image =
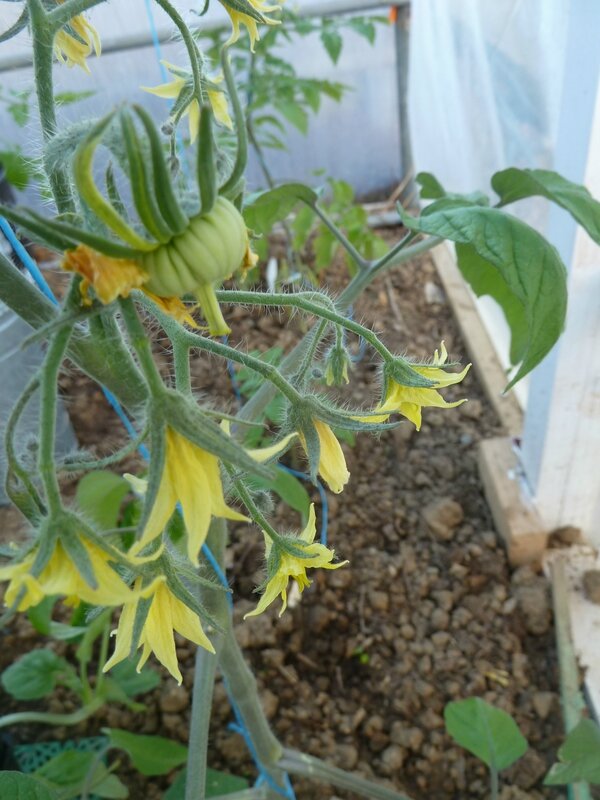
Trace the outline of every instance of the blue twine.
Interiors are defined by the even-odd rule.
[[[149,26],[152,40],[163,81],[166,82],[169,80],[168,72],[162,62],[162,51],[153,13],[151,2],[151,0],[145,0],[145,3]]]

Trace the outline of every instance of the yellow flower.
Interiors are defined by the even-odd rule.
[[[140,540],[134,543],[129,553],[135,555],[162,533],[176,506],[180,502],[187,533],[187,550],[190,561],[197,566],[199,552],[206,538],[212,516],[234,520],[247,521],[247,517],[228,507],[224,499],[218,458],[197,446],[171,428],[167,428],[165,460],[160,485],[151,513]]]
[[[314,419],[313,423],[318,435],[320,449],[318,471],[333,493],[341,493],[350,477],[343,451],[337,439],[329,426],[320,420]],[[300,439],[306,452],[306,442],[304,436],[300,434]]]
[[[10,607],[17,599],[22,590],[25,590],[16,610],[24,611],[40,602],[44,597],[57,595],[66,596],[70,604],[75,605],[82,601],[97,606],[112,606],[119,605],[131,599],[131,592],[121,578],[109,565],[111,556],[92,542],[81,537],[80,542],[90,561],[97,586],[93,589],[78,571],[72,559],[58,539],[48,562],[37,576],[32,576],[31,569],[36,557],[36,549],[28,554],[21,562],[0,567],[0,581],[5,580],[9,581],[5,596],[5,604]]]
[[[81,67],[89,74],[90,70],[85,59],[94,51],[98,57],[101,52],[101,45],[98,33],[82,14],[72,18],[66,27],[57,32],[54,41],[54,53],[57,59],[70,68],[76,65]],[[62,4],[63,0],[57,0],[58,4]],[[70,33],[69,28],[74,34]]]
[[[452,402],[446,402],[437,390],[461,382],[470,368],[470,363],[460,373],[450,373],[440,368],[446,363],[448,355],[443,341],[441,347],[441,352],[435,351],[431,366],[411,366],[417,373],[435,382],[434,386],[430,388],[421,388],[404,386],[390,379],[384,401],[375,408],[375,412],[385,412],[380,416],[372,416],[361,418],[366,422],[378,422],[387,420],[390,414],[399,413],[411,421],[419,431],[421,426],[421,407],[454,408],[467,401],[467,398]]]
[[[145,91],[159,97],[176,100],[182,91],[190,82],[191,77],[178,67],[163,60],[161,62],[174,77],[172,81],[153,87],[140,87]],[[216,120],[231,130],[233,126],[229,113],[226,96],[221,90],[207,88],[207,95]],[[192,99],[185,110],[184,115],[188,115],[189,132],[191,143],[195,141],[199,132],[200,116],[200,106],[197,99]],[[215,84],[223,81],[223,75],[212,78],[211,83]]]
[[[144,589],[141,588],[141,579],[136,579],[134,599],[124,605],[116,632],[115,652],[103,668],[104,672],[130,656],[132,649],[144,648],[136,669],[139,672],[152,652],[181,685],[182,677],[178,664],[173,632],[176,631],[192,642],[214,654],[214,648],[203,630],[197,614],[174,595],[167,586],[165,577],[161,576]],[[152,599],[138,640],[134,646],[133,637],[135,620],[139,602],[141,598]]]
[[[254,52],[255,44],[260,38],[256,19],[249,15],[239,10],[239,3],[236,8],[232,7],[228,2],[221,0],[222,4],[232,20],[232,33],[225,46],[227,46],[237,41],[240,35],[240,24],[244,25],[247,29],[250,37],[251,45],[251,51]],[[261,15],[263,24],[274,25],[280,24],[280,21],[271,19],[265,16],[268,13],[281,10],[280,4],[269,5],[263,0],[248,0],[249,5]]]
[[[66,251],[61,265],[66,271],[75,272],[83,277],[80,289],[84,305],[91,305],[90,288],[93,288],[96,295],[103,304],[109,304],[119,297],[127,297],[133,289],[141,289],[165,312],[181,323],[186,323],[192,327],[198,327],[188,310],[187,306],[178,297],[159,297],[144,288],[143,284],[149,280],[149,276],[135,260],[109,257],[85,245],[78,245],[76,249]]]
[[[281,594],[282,600],[282,606],[279,616],[283,614],[287,606],[287,589],[290,578],[295,580],[301,593],[311,583],[306,574],[306,568],[315,568],[336,569],[345,565],[348,561],[339,562],[335,564],[331,563],[336,552],[318,543],[314,543],[316,531],[315,505],[311,503],[308,524],[297,539],[290,540],[294,547],[305,553],[305,557],[293,555],[282,550],[279,555],[279,562],[275,573],[268,581],[264,592],[256,608],[252,611],[246,614],[244,618],[255,616],[261,613]],[[272,547],[272,540],[264,533],[266,545],[266,555],[268,560]]]

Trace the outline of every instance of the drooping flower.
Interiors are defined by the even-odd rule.
[[[350,477],[343,451],[339,442],[329,425],[317,419],[312,420],[319,439],[319,457],[318,472],[333,493],[340,494]],[[300,439],[306,452],[307,450],[306,441],[304,436],[300,433]]]
[[[101,52],[101,42],[97,31],[83,15],[79,14],[72,18],[67,25],[56,33],[53,47],[56,58],[68,67],[79,66],[89,74],[90,72],[86,59],[94,51],[97,57]],[[57,0],[58,5],[65,0]]]
[[[225,0],[220,0],[231,19],[233,31],[230,37],[226,43],[226,46],[235,42],[239,39],[240,33],[240,24],[246,27],[250,37],[251,47],[251,51],[254,52],[255,43],[260,39],[258,28],[258,22],[263,24],[274,25],[280,24],[280,20],[275,20],[266,16],[268,13],[281,10],[281,4],[269,5],[263,0],[247,0],[248,5],[257,13],[257,19],[241,10],[242,3],[230,3]]]
[[[314,542],[316,531],[316,520],[314,508],[314,504],[311,504],[308,523],[298,538],[289,540],[295,550],[301,551],[302,555],[293,555],[279,547],[278,559],[275,572],[270,576],[256,609],[246,614],[244,618],[259,615],[281,594],[282,602],[280,617],[287,607],[287,589],[290,579],[295,580],[301,593],[311,582],[306,575],[306,569],[313,568],[336,569],[345,565],[348,561],[332,563],[336,552],[321,544]],[[266,555],[269,560],[273,545],[272,541],[265,532]]]
[[[145,91],[161,98],[176,100],[185,88],[192,85],[192,77],[190,73],[164,60],[161,62],[173,76],[173,80],[153,87],[140,87]],[[223,80],[223,75],[216,75],[207,84],[206,93],[211,106],[215,119],[226,127],[232,130],[233,124],[229,112],[225,94],[215,86]],[[195,97],[189,103],[184,113],[188,118],[190,141],[194,143],[198,135],[200,123],[200,105]]]
[[[162,533],[178,503],[180,503],[187,532],[187,550],[190,561],[197,565],[199,552],[205,540],[213,516],[232,520],[247,521],[247,517],[226,505],[224,498],[218,458],[194,444],[168,426],[166,433],[166,445],[164,467],[157,495],[149,518],[141,537],[128,552],[135,555]]]
[[[177,297],[160,297],[145,289],[144,284],[151,278],[136,260],[115,258],[103,254],[85,245],[78,245],[77,247],[66,252],[61,265],[64,270],[79,274],[83,278],[80,289],[84,305],[91,305],[90,291],[92,287],[98,299],[105,305],[120,297],[126,298],[132,290],[140,288],[146,294],[165,312],[181,323],[186,323],[192,327],[198,327],[185,304]]]
[[[420,430],[423,407],[453,408],[467,402],[466,398],[453,402],[447,402],[437,390],[458,383],[463,380],[470,368],[470,363],[460,373],[451,373],[441,368],[447,361],[448,355],[443,341],[439,353],[436,349],[431,365],[421,366],[411,365],[413,370],[428,379],[436,383],[430,388],[409,387],[398,383],[390,379],[384,400],[375,408],[373,412],[384,412],[379,416],[372,415],[364,418],[364,422],[378,422],[387,420],[392,413],[398,413],[407,418]]]
[[[0,567],[0,581],[8,580],[9,584],[5,593],[5,602],[9,607],[22,595],[17,607],[17,611],[24,611],[40,602],[44,597],[57,595],[66,597],[69,604],[75,605],[82,601],[97,606],[114,606],[119,605],[131,599],[132,593],[110,564],[114,559],[96,544],[82,535],[79,541],[87,556],[94,575],[96,586],[91,586],[78,569],[59,538],[48,561],[36,577],[31,572],[38,550],[32,550],[22,561]]]
[[[115,652],[103,668],[104,672],[130,656],[132,651],[142,647],[142,653],[136,669],[139,672],[152,652],[178,682],[182,684],[182,677],[178,664],[174,636],[174,630],[196,645],[203,647],[211,653],[215,652],[212,644],[204,632],[198,615],[184,603],[169,589],[165,577],[161,576],[155,579],[148,587],[142,588],[140,578],[136,579],[134,599],[124,605],[116,632]],[[140,601],[151,599],[145,620],[137,641],[133,642],[136,615]]]

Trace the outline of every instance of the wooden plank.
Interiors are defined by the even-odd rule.
[[[540,562],[547,545],[547,533],[534,505],[519,465],[517,448],[509,437],[499,437],[482,441],[479,448],[479,468],[486,498],[490,507],[496,528],[506,547],[510,563],[515,566],[530,563]]]
[[[478,378],[490,403],[496,412],[507,435],[513,437],[520,437],[523,426],[523,413],[515,396],[512,392],[504,396],[503,391],[507,383],[507,378],[490,337],[485,328],[474,300],[456,264],[454,254],[446,242],[432,250],[432,256],[455,318]]]

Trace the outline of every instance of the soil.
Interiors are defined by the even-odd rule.
[[[340,570],[316,572],[312,586],[280,619],[274,607],[262,616],[242,622],[242,615],[257,602],[253,590],[263,579],[263,542],[255,528],[233,525],[228,568],[235,599],[236,631],[256,674],[268,719],[283,743],[384,782],[418,800],[488,797],[489,787],[485,768],[450,741],[444,730],[443,710],[449,701],[477,695],[513,714],[531,746],[526,756],[505,774],[504,800],[555,796],[552,790],[539,787],[562,739],[557,664],[546,580],[527,567],[511,572],[484,498],[477,468],[477,447],[482,439],[503,433],[472,369],[462,384],[444,392],[447,399],[469,398],[469,402],[453,410],[425,409],[419,434],[408,422],[377,437],[359,435],[354,447],[343,444],[352,479],[341,496],[330,495],[329,543],[350,565]],[[452,357],[464,358],[465,350],[430,258],[421,258],[376,280],[356,305],[354,317],[378,330],[389,349],[429,358],[443,338]],[[193,648],[181,639],[178,649],[184,680],[181,689],[167,676],[160,688],[146,696],[147,712],[138,715],[116,706],[102,712],[74,730],[14,729],[16,740],[96,734],[105,725],[186,740],[193,673]],[[73,369],[62,376],[61,383],[81,446],[102,456],[124,442],[122,428],[97,387]],[[237,309],[227,317],[233,329],[231,340],[250,349],[289,348],[298,339],[301,318]],[[254,765],[239,735],[227,729],[233,717],[221,681],[216,684],[209,752],[210,766],[248,777],[255,776]],[[215,398],[217,406],[235,412],[235,400],[226,370],[204,355],[192,361],[194,389]],[[378,398],[378,367],[368,356],[355,366],[351,380],[352,402],[367,407]],[[0,653],[1,668],[41,641],[22,617],[11,624]],[[350,798],[355,795],[294,779],[298,800]],[[166,782],[127,777],[133,800],[159,797]],[[286,529],[298,521],[279,505],[273,517]],[[52,710],[68,710],[72,700],[60,691],[50,702]],[[333,291],[342,282],[343,268],[337,264],[326,277]],[[156,355],[166,375],[170,369],[166,345]],[[133,456],[123,466],[123,470],[137,467]]]

